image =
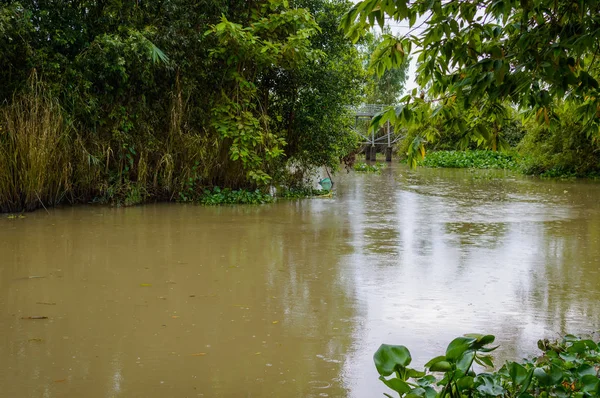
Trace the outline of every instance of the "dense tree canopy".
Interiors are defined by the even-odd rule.
[[[425,102],[414,95],[405,98],[406,106],[395,113],[390,111],[377,122],[390,119],[401,125],[420,119],[418,108],[425,103],[432,104],[434,116],[439,115],[451,126],[462,131],[468,128],[461,112],[471,108],[488,109],[485,116],[492,116],[494,122],[501,123],[507,106],[515,106],[530,113],[539,122],[551,127],[560,125],[553,105],[554,101],[568,101],[576,106],[577,117],[589,136],[598,136],[600,104],[599,66],[600,30],[600,1],[545,0],[484,0],[470,1],[448,0],[365,0],[356,4],[343,20],[343,27],[349,36],[357,39],[375,25],[384,26],[387,18],[410,26],[410,32],[401,36],[388,35],[380,47],[371,67],[380,73],[398,67],[413,50],[417,50],[419,63],[418,78],[421,85],[430,87]],[[488,139],[493,136],[499,125],[488,123],[475,130]]]
[[[64,201],[101,200],[136,203],[153,198],[192,197],[206,187],[259,188],[274,183],[286,183],[290,162],[302,165],[301,172],[320,165],[334,166],[356,143],[349,129],[350,119],[344,107],[358,102],[364,74],[356,48],[338,29],[342,15],[352,6],[344,0],[230,0],[167,0],[145,1],[96,0],[8,0],[0,5],[0,185],[0,210],[16,210]],[[49,157],[34,155],[32,143],[46,132],[54,132],[51,141],[60,154],[52,165],[54,178],[34,176],[53,162]]]
[[[381,104],[392,105],[397,103],[404,90],[405,84],[408,77],[408,70],[410,61],[410,57],[405,57],[404,62],[396,67],[385,70],[381,75],[373,70],[370,71],[365,88],[365,97],[364,102],[370,104]],[[377,32],[369,32],[365,34],[361,40],[359,47],[365,68],[368,69],[373,56],[377,57],[377,53],[378,45],[383,41],[386,36],[391,34],[390,30],[386,29],[382,35]]]

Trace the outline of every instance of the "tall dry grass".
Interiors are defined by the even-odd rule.
[[[68,181],[71,171],[68,154],[69,150],[69,139],[68,128],[63,118],[59,104],[45,92],[43,86],[33,75],[29,89],[26,93],[14,98],[12,102],[0,108],[0,210],[4,212],[27,210],[55,205],[60,202],[69,189]]]
[[[65,120],[65,113],[57,99],[49,93],[34,72],[30,78],[28,89],[14,97],[10,103],[0,104],[0,212],[15,212],[53,206],[62,202],[75,203],[97,202],[130,205],[157,200],[178,200],[181,192],[189,192],[190,187],[202,193],[203,188],[218,185],[224,187],[243,187],[246,180],[242,164],[230,160],[228,150],[230,143],[223,140],[213,131],[199,127],[191,121],[198,110],[190,106],[190,98],[183,93],[178,78],[171,99],[169,121],[166,131],[154,131],[143,123],[125,137],[137,148],[136,153],[126,159],[120,151],[124,145],[109,134],[100,134],[77,129]]]

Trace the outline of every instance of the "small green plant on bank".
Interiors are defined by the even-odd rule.
[[[218,187],[214,187],[212,191],[207,189],[203,191],[203,195],[199,198],[199,203],[206,205],[240,204],[261,204],[273,202],[273,197],[265,193],[263,193],[259,190],[252,191],[246,190],[232,190],[227,188],[221,189]]]
[[[519,363],[509,361],[497,371],[475,374],[474,364],[493,369],[492,357],[488,354],[498,347],[490,347],[496,338],[491,335],[469,334],[453,340],[448,346],[444,355],[435,357],[424,365],[425,370],[421,371],[408,367],[412,359],[407,347],[382,344],[374,355],[374,361],[381,381],[403,398],[436,398],[523,397],[597,397],[600,392],[600,381],[598,374],[600,363],[600,349],[597,343],[590,339],[585,339],[570,335],[565,336],[562,341],[552,342],[540,339],[538,346],[543,353],[539,357]]]
[[[383,163],[377,162],[378,163],[372,165],[362,162],[361,162],[354,164],[353,168],[356,172],[373,173],[379,173],[387,166]]]
[[[197,160],[192,167],[191,172],[188,178],[184,182],[182,187],[183,189],[179,193],[179,200],[182,202],[192,202],[198,199],[198,195],[196,190],[196,186],[201,183],[201,178],[198,171],[199,166],[199,162]]]
[[[234,190],[227,188],[213,187],[213,190],[205,189],[199,193],[193,189],[188,190],[187,192],[181,193],[179,200],[182,202],[192,202],[207,205],[245,204],[261,204],[273,202],[273,197],[270,195],[257,190],[253,191],[240,189],[241,190]]]
[[[498,169],[505,169],[514,170],[518,169],[519,165],[517,157],[512,154],[494,151],[478,150],[470,151],[440,151],[428,153],[423,160],[419,162],[420,165],[428,167],[461,168]]]
[[[278,192],[277,197],[285,199],[298,199],[319,196],[325,195],[329,193],[329,191],[317,189],[309,187],[297,187],[293,188],[284,188]]]

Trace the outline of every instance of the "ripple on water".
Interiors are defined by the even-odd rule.
[[[321,381],[315,380],[309,382],[312,388],[319,389],[327,389],[331,387],[331,383],[330,383],[326,381]]]

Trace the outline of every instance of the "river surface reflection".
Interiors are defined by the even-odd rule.
[[[497,362],[535,354],[537,338],[596,331],[600,321],[600,183],[543,181],[490,172],[420,169],[414,172],[396,164],[379,175],[340,175],[336,180],[337,195],[332,199],[285,201],[263,206],[209,207],[163,204],[123,209],[87,206],[34,212],[23,219],[0,218],[0,388],[9,397],[341,397],[376,397],[386,390],[377,379],[371,356],[382,342],[409,346],[417,366],[442,353],[450,339],[468,332],[494,333],[501,346],[496,355]]]

